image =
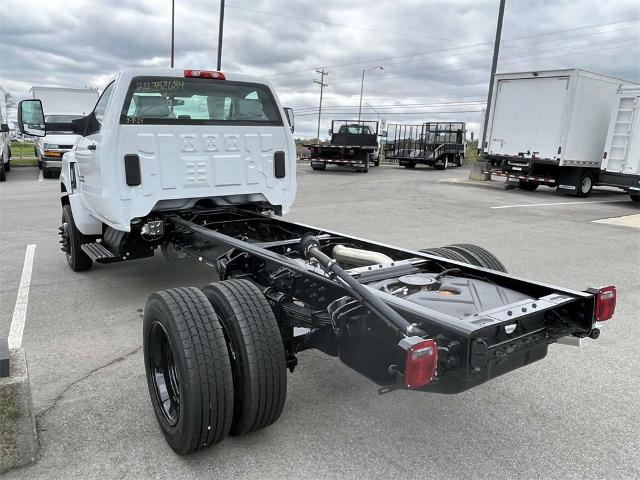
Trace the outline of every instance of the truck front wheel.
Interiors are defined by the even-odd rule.
[[[449,164],[449,155],[445,155],[443,160],[434,164],[434,168],[440,170],[445,170],[448,168]]]
[[[240,279],[233,279],[206,285],[202,290],[218,315],[223,326],[230,353],[234,386],[234,405],[231,435],[241,435],[261,429],[275,422],[281,414],[285,403],[287,385],[285,353],[279,327],[269,303],[258,287],[249,281]]]
[[[233,413],[233,381],[228,350],[221,324],[209,302],[200,290],[191,287],[171,289],[153,293],[146,302],[143,323],[143,350],[147,382],[153,408],[161,430],[172,449],[181,455],[208,448],[224,439],[229,432]]]
[[[93,262],[81,248],[81,244],[89,242],[81,232],[77,228],[74,221],[72,211],[70,205],[64,205],[62,213],[62,224],[59,230],[61,241],[62,249],[65,253],[70,268],[75,272],[84,271],[90,269]]]

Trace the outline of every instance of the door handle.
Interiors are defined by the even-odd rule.
[[[90,150],[95,151],[97,147],[96,148],[96,144],[91,144],[87,146],[87,149]]]

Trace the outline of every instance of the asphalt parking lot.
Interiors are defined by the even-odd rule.
[[[562,196],[545,187],[533,192],[451,184],[448,179],[466,179],[469,169],[431,170],[378,167],[365,174],[333,169],[318,173],[301,164],[298,177],[298,197],[289,219],[407,247],[420,248],[466,242],[488,247],[516,275],[577,289],[610,284],[618,285],[618,311],[597,341],[586,341],[582,347],[552,346],[548,358],[458,396],[397,392],[378,396],[376,386],[335,360],[315,351],[303,352],[296,372],[290,376],[285,412],[276,424],[255,434],[227,439],[212,449],[186,457],[176,456],[162,438],[148,397],[141,349],[142,309],[147,296],[155,290],[182,285],[200,286],[216,279],[213,269],[187,261],[167,262],[160,254],[152,259],[98,266],[82,274],[71,273],[59,248],[57,230],[60,223],[59,187],[57,180],[39,180],[37,168],[14,168],[0,190],[0,333],[9,331],[28,244],[36,244],[23,343],[27,352],[42,455],[35,465],[6,474],[3,478],[424,478],[640,478],[640,350],[637,343],[640,336],[640,229],[593,221],[640,213],[627,196],[613,190],[597,190],[587,199]]]

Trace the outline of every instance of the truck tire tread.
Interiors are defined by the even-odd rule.
[[[205,285],[203,291],[218,314],[225,329],[230,346],[234,352],[235,359],[232,363],[235,390],[234,417],[231,429],[231,435],[241,435],[264,428],[273,423],[280,417],[285,403],[287,386],[285,354],[279,327],[270,305],[258,287],[248,280],[233,279]]]
[[[497,257],[487,250],[482,247],[472,244],[456,244],[446,247],[447,248],[455,250],[462,254],[467,256],[469,259],[474,258],[476,261],[476,265],[498,271],[507,273],[507,269]]]
[[[93,263],[92,259],[80,248],[83,243],[88,243],[89,241],[77,228],[74,220],[72,210],[70,205],[64,205],[62,209],[62,224],[67,223],[68,235],[68,247],[70,251],[66,255],[69,266],[75,272],[85,271],[90,269]]]
[[[197,288],[187,287],[164,290],[153,293],[147,301],[143,319],[144,341],[144,357],[148,387],[156,416],[169,445],[180,455],[208,448],[224,439],[229,433],[233,415],[233,383],[230,360],[222,326],[208,299]],[[170,339],[180,381],[181,409],[178,423],[173,427],[167,422],[155,397],[155,393],[149,369],[149,330],[156,320],[162,324]]]

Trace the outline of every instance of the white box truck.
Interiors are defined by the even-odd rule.
[[[620,86],[632,83],[626,81],[578,69],[496,74],[492,98],[489,110],[489,118],[483,151],[485,159],[491,163],[491,174],[505,177],[519,183],[520,188],[533,191],[541,184],[552,185],[567,193],[579,196],[587,196],[599,181],[600,167],[614,98]]]
[[[82,117],[91,112],[96,104],[99,94],[97,90],[91,89],[48,87],[33,86],[30,90],[34,98],[41,99],[45,113],[47,112],[46,123],[68,123],[73,119]],[[53,131],[51,135],[48,135],[46,141],[40,138],[36,141],[35,154],[38,159],[38,164],[41,169],[45,178],[50,178],[59,173],[62,165],[62,157],[66,152],[71,150],[79,136],[70,133],[61,131],[57,132]]]
[[[640,85],[628,85],[620,88],[613,103],[613,107],[601,166],[600,179],[601,184],[619,187],[627,191],[634,202],[640,202]]]
[[[6,174],[10,169],[10,158],[11,154],[10,143],[10,135],[7,116],[6,99],[6,92],[0,87],[0,182],[6,181]]]

